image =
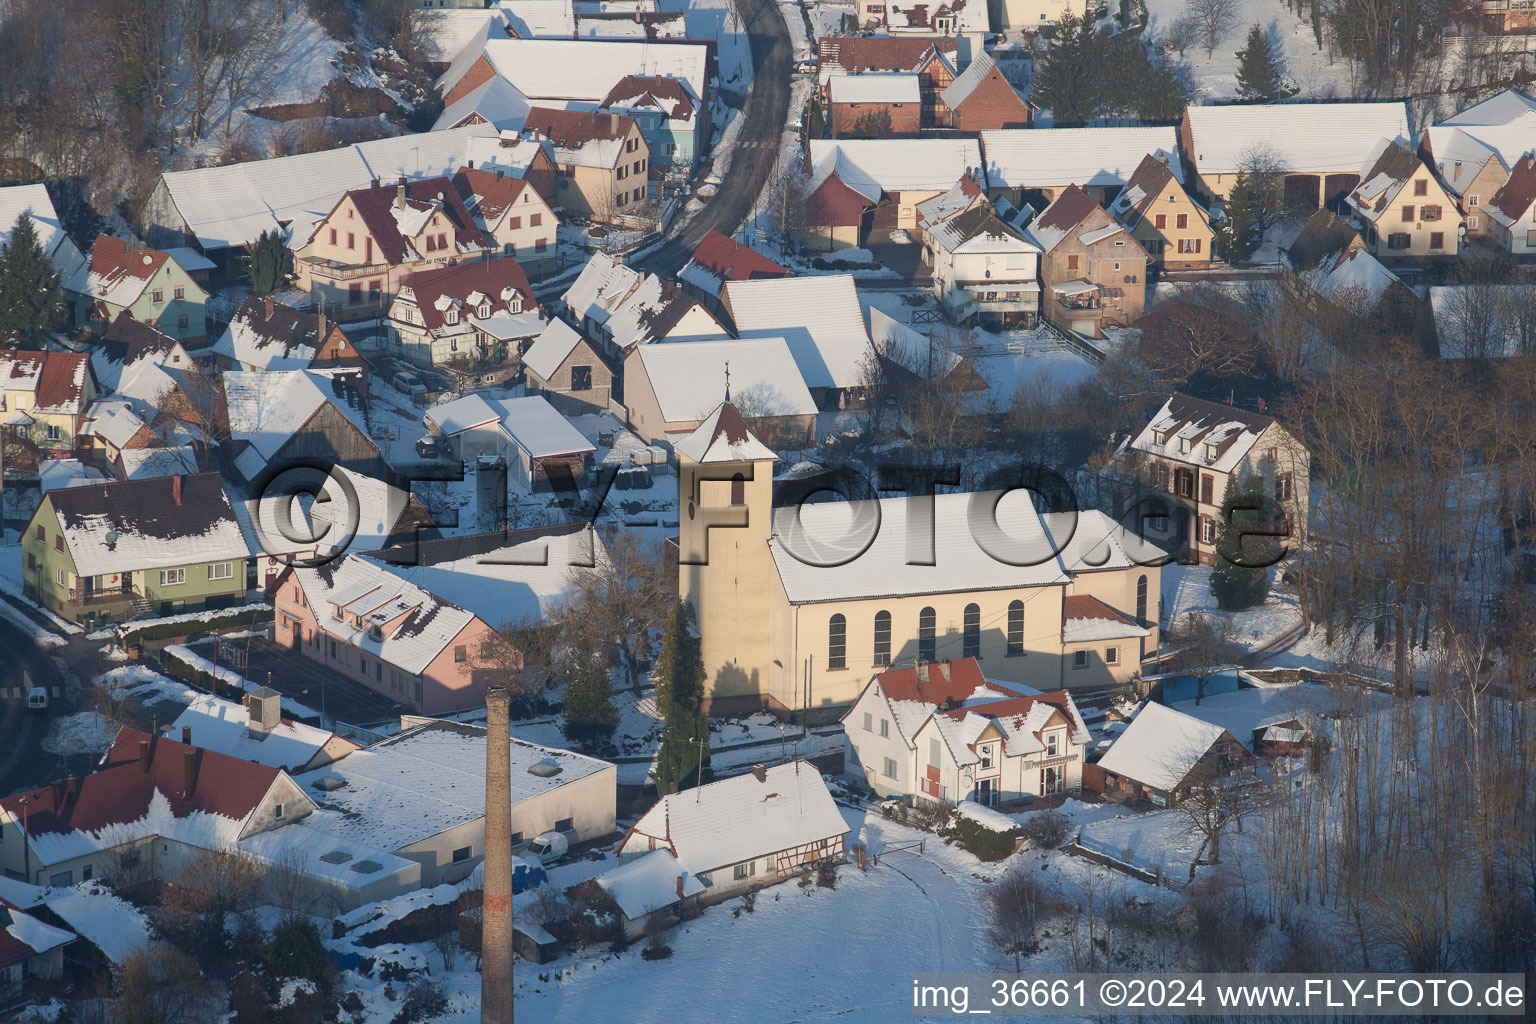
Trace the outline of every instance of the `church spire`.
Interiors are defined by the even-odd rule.
[[[730,404],[730,381],[729,360],[724,361],[725,389],[724,401]]]

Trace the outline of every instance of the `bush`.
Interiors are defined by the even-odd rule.
[[[154,623],[135,627],[130,622],[122,627],[122,645],[126,647],[148,640],[205,635],[223,629],[270,623],[274,612],[269,606],[236,610],[205,619],[185,619],[178,621]]]
[[[1031,815],[1022,830],[1024,838],[1028,840],[1032,847],[1044,849],[1056,849],[1064,843],[1071,833],[1071,822],[1066,816],[1056,811],[1046,811]]]
[[[263,961],[269,973],[276,978],[305,978],[327,987],[330,979],[331,965],[316,926],[309,920],[297,919],[277,925],[263,955]]]
[[[837,864],[827,861],[818,866],[816,877],[817,886],[835,890],[837,877]]]
[[[443,983],[423,979],[413,983],[407,992],[401,1008],[391,1020],[391,1024],[407,1024],[434,1019],[446,1011],[448,1004]]]
[[[1019,833],[1016,827],[1008,831],[996,831],[963,814],[956,812],[949,825],[939,833],[945,837],[953,839],[983,862],[1003,860],[1013,852],[1015,840]]]

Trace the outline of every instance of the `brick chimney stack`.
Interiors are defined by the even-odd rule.
[[[139,754],[138,759],[141,772],[146,773],[150,772],[151,756],[151,745],[149,740],[141,740],[139,744]]]
[[[486,692],[487,721],[482,944],[481,1024],[513,1024],[513,979],[512,944],[513,924],[510,797],[510,697],[507,688],[493,685]]]
[[[172,477],[172,496],[175,505],[180,506],[182,503],[182,475],[178,474]]]
[[[182,728],[182,735],[181,742],[186,745],[191,745],[191,729],[189,725],[184,725]]]
[[[274,301],[271,297],[264,298],[264,312],[265,318],[270,319],[272,318],[274,311]]]

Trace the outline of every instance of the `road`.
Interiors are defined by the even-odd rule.
[[[53,778],[59,758],[43,751],[42,744],[53,718],[74,710],[65,706],[63,681],[48,652],[36,644],[32,637],[5,619],[0,619],[0,657],[4,666],[0,671],[0,687],[6,695],[0,702],[0,736],[5,737],[0,749],[0,793],[8,794]],[[50,695],[56,692],[61,696],[51,701],[49,711],[43,714],[28,712],[24,697],[14,698],[10,694],[27,685],[27,679],[34,685],[49,687]]]
[[[701,211],[659,245],[632,262],[634,266],[664,277],[674,276],[685,265],[704,236],[713,229],[731,236],[747,220],[775,165],[787,118],[792,69],[792,48],[782,10],[774,0],[734,0],[749,37],[755,73],[744,111],[744,121],[732,162],[715,195]]]

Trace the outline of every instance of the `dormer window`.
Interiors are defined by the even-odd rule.
[[[1046,734],[1045,737],[1046,753],[1047,757],[1054,757],[1058,756],[1059,748],[1059,741],[1060,737],[1058,732],[1053,731]]]
[[[1153,443],[1160,446],[1165,444],[1167,439],[1166,431],[1153,431]]]
[[[490,318],[491,313],[491,307],[489,302],[485,301],[479,305],[477,315],[482,319]]]
[[[445,312],[445,322],[451,325],[458,323],[458,310],[451,308]]]
[[[1181,453],[1190,453],[1192,446],[1192,441],[1188,438],[1180,438],[1180,449]]]
[[[521,298],[515,296],[508,300],[507,306],[510,312],[515,314],[521,312],[522,308]]]
[[[1205,457],[1209,460],[1214,460],[1217,456],[1217,447],[1214,445],[1205,445]]]

